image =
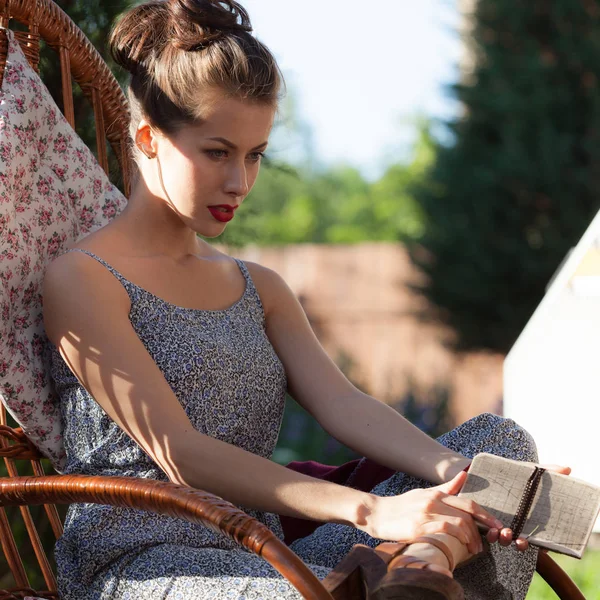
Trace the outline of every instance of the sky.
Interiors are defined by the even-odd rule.
[[[240,0],[250,15],[256,36],[273,51],[284,73],[288,87],[297,107],[297,115],[312,132],[312,161],[330,164],[346,163],[356,166],[369,179],[379,178],[386,165],[408,158],[415,131],[414,119],[421,115],[444,119],[457,113],[458,107],[444,86],[457,80],[462,47],[457,31],[459,22],[456,0],[380,0],[376,3],[365,0]],[[277,158],[293,160],[299,154],[298,141],[291,138],[277,142]]]

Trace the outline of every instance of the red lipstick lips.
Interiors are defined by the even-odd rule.
[[[207,207],[211,214],[217,221],[226,223],[232,220],[234,216],[235,210],[239,207],[228,205],[216,205]]]

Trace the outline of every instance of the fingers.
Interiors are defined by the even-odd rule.
[[[516,549],[522,552],[526,551],[529,547],[529,543],[527,539],[522,537],[520,537],[516,540],[515,541]]]
[[[446,515],[436,515],[432,520],[422,525],[420,529],[422,535],[432,535],[437,533],[446,534],[454,537],[467,547],[470,554],[477,554],[483,550],[481,538],[476,528],[471,528],[467,520],[461,517],[454,517]]]
[[[458,526],[463,528],[467,536],[467,540],[466,544],[467,548],[471,554],[476,554],[483,551],[483,546],[480,533],[474,520],[470,516],[459,510],[451,507],[445,507],[447,511],[451,511],[451,515],[455,519]]]
[[[431,522],[424,525],[422,529],[426,535],[442,534],[454,537],[465,546],[469,554],[478,554],[483,551],[483,546],[480,538],[475,539],[466,536],[462,527],[452,522],[447,521],[445,522]]]
[[[490,528],[486,534],[486,538],[489,543],[496,543],[499,539],[500,530],[499,529],[494,527],[495,528]]]
[[[542,465],[539,465],[544,469],[556,472],[560,474],[566,475],[570,475],[572,470],[570,467],[566,466],[562,466],[554,464],[546,464]]]
[[[502,528],[499,533],[499,540],[498,540],[501,546],[509,546],[512,542],[513,537],[512,532],[512,530],[508,528]]]
[[[486,534],[486,538],[489,543],[494,543],[498,542],[503,546],[508,546],[512,543],[513,539],[513,531],[509,528],[490,528]],[[525,538],[519,538],[519,540],[526,541]]]
[[[503,546],[509,546],[513,540],[513,532],[508,528],[504,528],[500,530],[496,528],[490,528],[486,534],[486,538],[489,543],[494,543],[498,542]],[[518,550],[524,552],[529,548],[529,543],[527,539],[528,538],[520,537],[515,540],[515,545]]]
[[[463,528],[452,520],[447,520],[437,519],[434,521],[430,521],[422,525],[419,528],[420,535],[432,535],[436,533],[442,533],[453,536],[462,544],[466,546],[470,543],[468,537]]]
[[[503,523],[476,503],[470,500],[454,496],[447,496],[442,499],[442,502],[448,505],[463,511],[471,515],[475,519],[490,528],[496,528],[500,529],[504,527]]]
[[[450,535],[456,538],[467,547],[470,554],[477,554],[483,551],[483,547],[478,529],[472,529],[470,525],[475,523],[459,516],[441,515],[434,515],[432,520],[422,526],[422,533],[427,534],[442,533]],[[507,547],[511,545],[514,540],[517,551],[525,552],[529,547],[529,541],[524,537],[514,538],[512,530],[506,527],[500,528],[489,528],[485,535],[486,538],[489,543],[494,543],[498,542],[501,546]]]
[[[467,478],[467,473],[461,470],[456,476],[449,481],[443,484],[434,487],[445,494],[455,495],[459,493]]]
[[[466,539],[455,536],[468,547],[470,554],[478,553],[482,548],[482,543],[480,533],[474,520],[470,515],[463,511],[438,501],[434,500],[430,504],[428,508],[427,520],[432,521],[439,520],[445,522],[451,522],[462,529],[465,533]]]
[[[467,473],[462,471],[451,480],[434,488],[449,496],[441,499],[443,503],[468,513],[474,518],[484,524],[489,528],[503,528],[502,522],[471,500],[460,498],[456,496],[466,481]]]

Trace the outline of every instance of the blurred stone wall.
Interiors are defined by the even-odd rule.
[[[410,392],[425,396],[435,386],[446,387],[450,393],[451,414],[456,424],[484,411],[501,412],[503,356],[484,354],[455,355],[443,345],[449,334],[439,325],[422,323],[414,313],[424,305],[406,286],[418,277],[402,245],[390,243],[364,243],[350,246],[303,245],[272,248],[246,248],[233,253],[246,260],[257,262],[278,272],[287,282],[300,299],[318,337],[329,354],[352,380],[365,391],[382,400],[392,404],[400,401]]]

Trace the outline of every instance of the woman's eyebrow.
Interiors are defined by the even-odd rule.
[[[225,138],[219,137],[209,137],[208,140],[215,141],[219,142],[230,148],[230,149],[237,150],[237,146],[233,143]],[[258,150],[263,148],[268,145],[268,141],[266,141],[261,144],[251,149],[254,150]]]

